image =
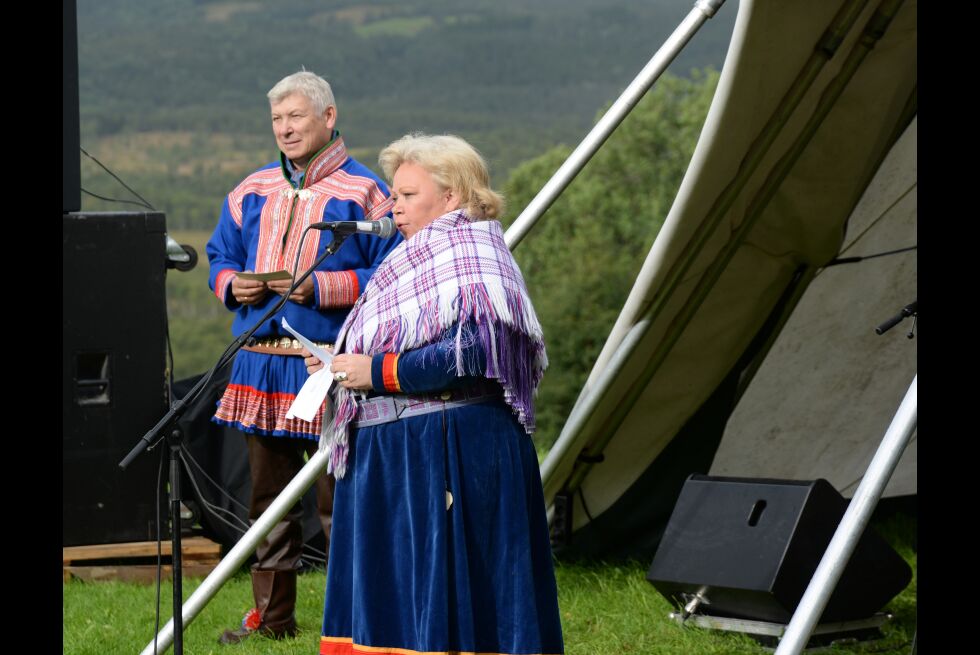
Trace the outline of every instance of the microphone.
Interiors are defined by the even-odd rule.
[[[348,234],[359,233],[372,234],[382,238],[390,238],[397,232],[396,227],[392,218],[388,217],[384,217],[376,220],[319,222],[309,225],[313,229],[321,230],[328,229],[341,234]]]

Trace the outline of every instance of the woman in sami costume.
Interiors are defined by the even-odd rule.
[[[393,217],[405,240],[381,263],[341,329],[331,369],[338,384],[333,417],[325,420],[321,447],[329,450],[329,469],[337,478],[320,653],[324,655],[451,653],[551,654],[564,652],[556,589],[539,469],[530,434],[534,428],[533,398],[547,363],[542,333],[519,269],[505,243],[500,223],[494,219],[502,211],[502,198],[490,189],[487,166],[474,148],[456,136],[407,135],[384,149],[379,162],[392,183]],[[318,359],[307,357],[309,373],[323,366]]]

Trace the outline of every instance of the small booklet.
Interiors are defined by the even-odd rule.
[[[251,280],[268,281],[277,280],[292,279],[292,275],[287,270],[280,270],[280,271],[260,273],[248,272],[236,272],[236,276],[242,279]]]
[[[334,380],[329,368],[334,355],[318,347],[290,326],[284,317],[281,325],[301,342],[303,346],[324,363],[324,367],[312,374],[306,381],[287,411],[286,419],[296,417],[309,422],[313,421]]]

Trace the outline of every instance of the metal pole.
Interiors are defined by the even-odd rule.
[[[182,619],[185,627],[190,624],[197,615],[229,578],[233,576],[267,534],[293,506],[326,468],[328,455],[326,450],[320,450],[312,457],[270,506],[249,529],[183,605]],[[157,653],[163,653],[174,641],[174,622],[172,618],[157,635]],[[154,655],[154,641],[151,640],[140,655]]]
[[[603,394],[596,392],[587,395],[574,406],[557,440],[540,466],[542,480],[546,486],[550,482],[557,466],[570,443],[582,429],[603,398]],[[650,317],[645,317],[631,328],[597,381],[594,389],[606,389],[614,380],[631,357],[644,336],[652,321]]]
[[[584,139],[506,231],[505,240],[510,250],[514,250],[534,224],[564,190],[655,82],[706,20],[714,15],[726,0],[697,0],[694,7],[681,23]]]
[[[878,449],[864,477],[848,507],[776,650],[774,655],[797,655],[802,652],[836,585],[870,519],[872,513],[915,430],[917,423],[917,374],[913,380]]]

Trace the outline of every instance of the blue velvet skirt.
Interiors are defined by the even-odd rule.
[[[428,653],[547,654],[564,652],[556,589],[539,469],[532,442],[503,400],[437,412],[353,431],[347,474],[336,486],[320,654]]]

